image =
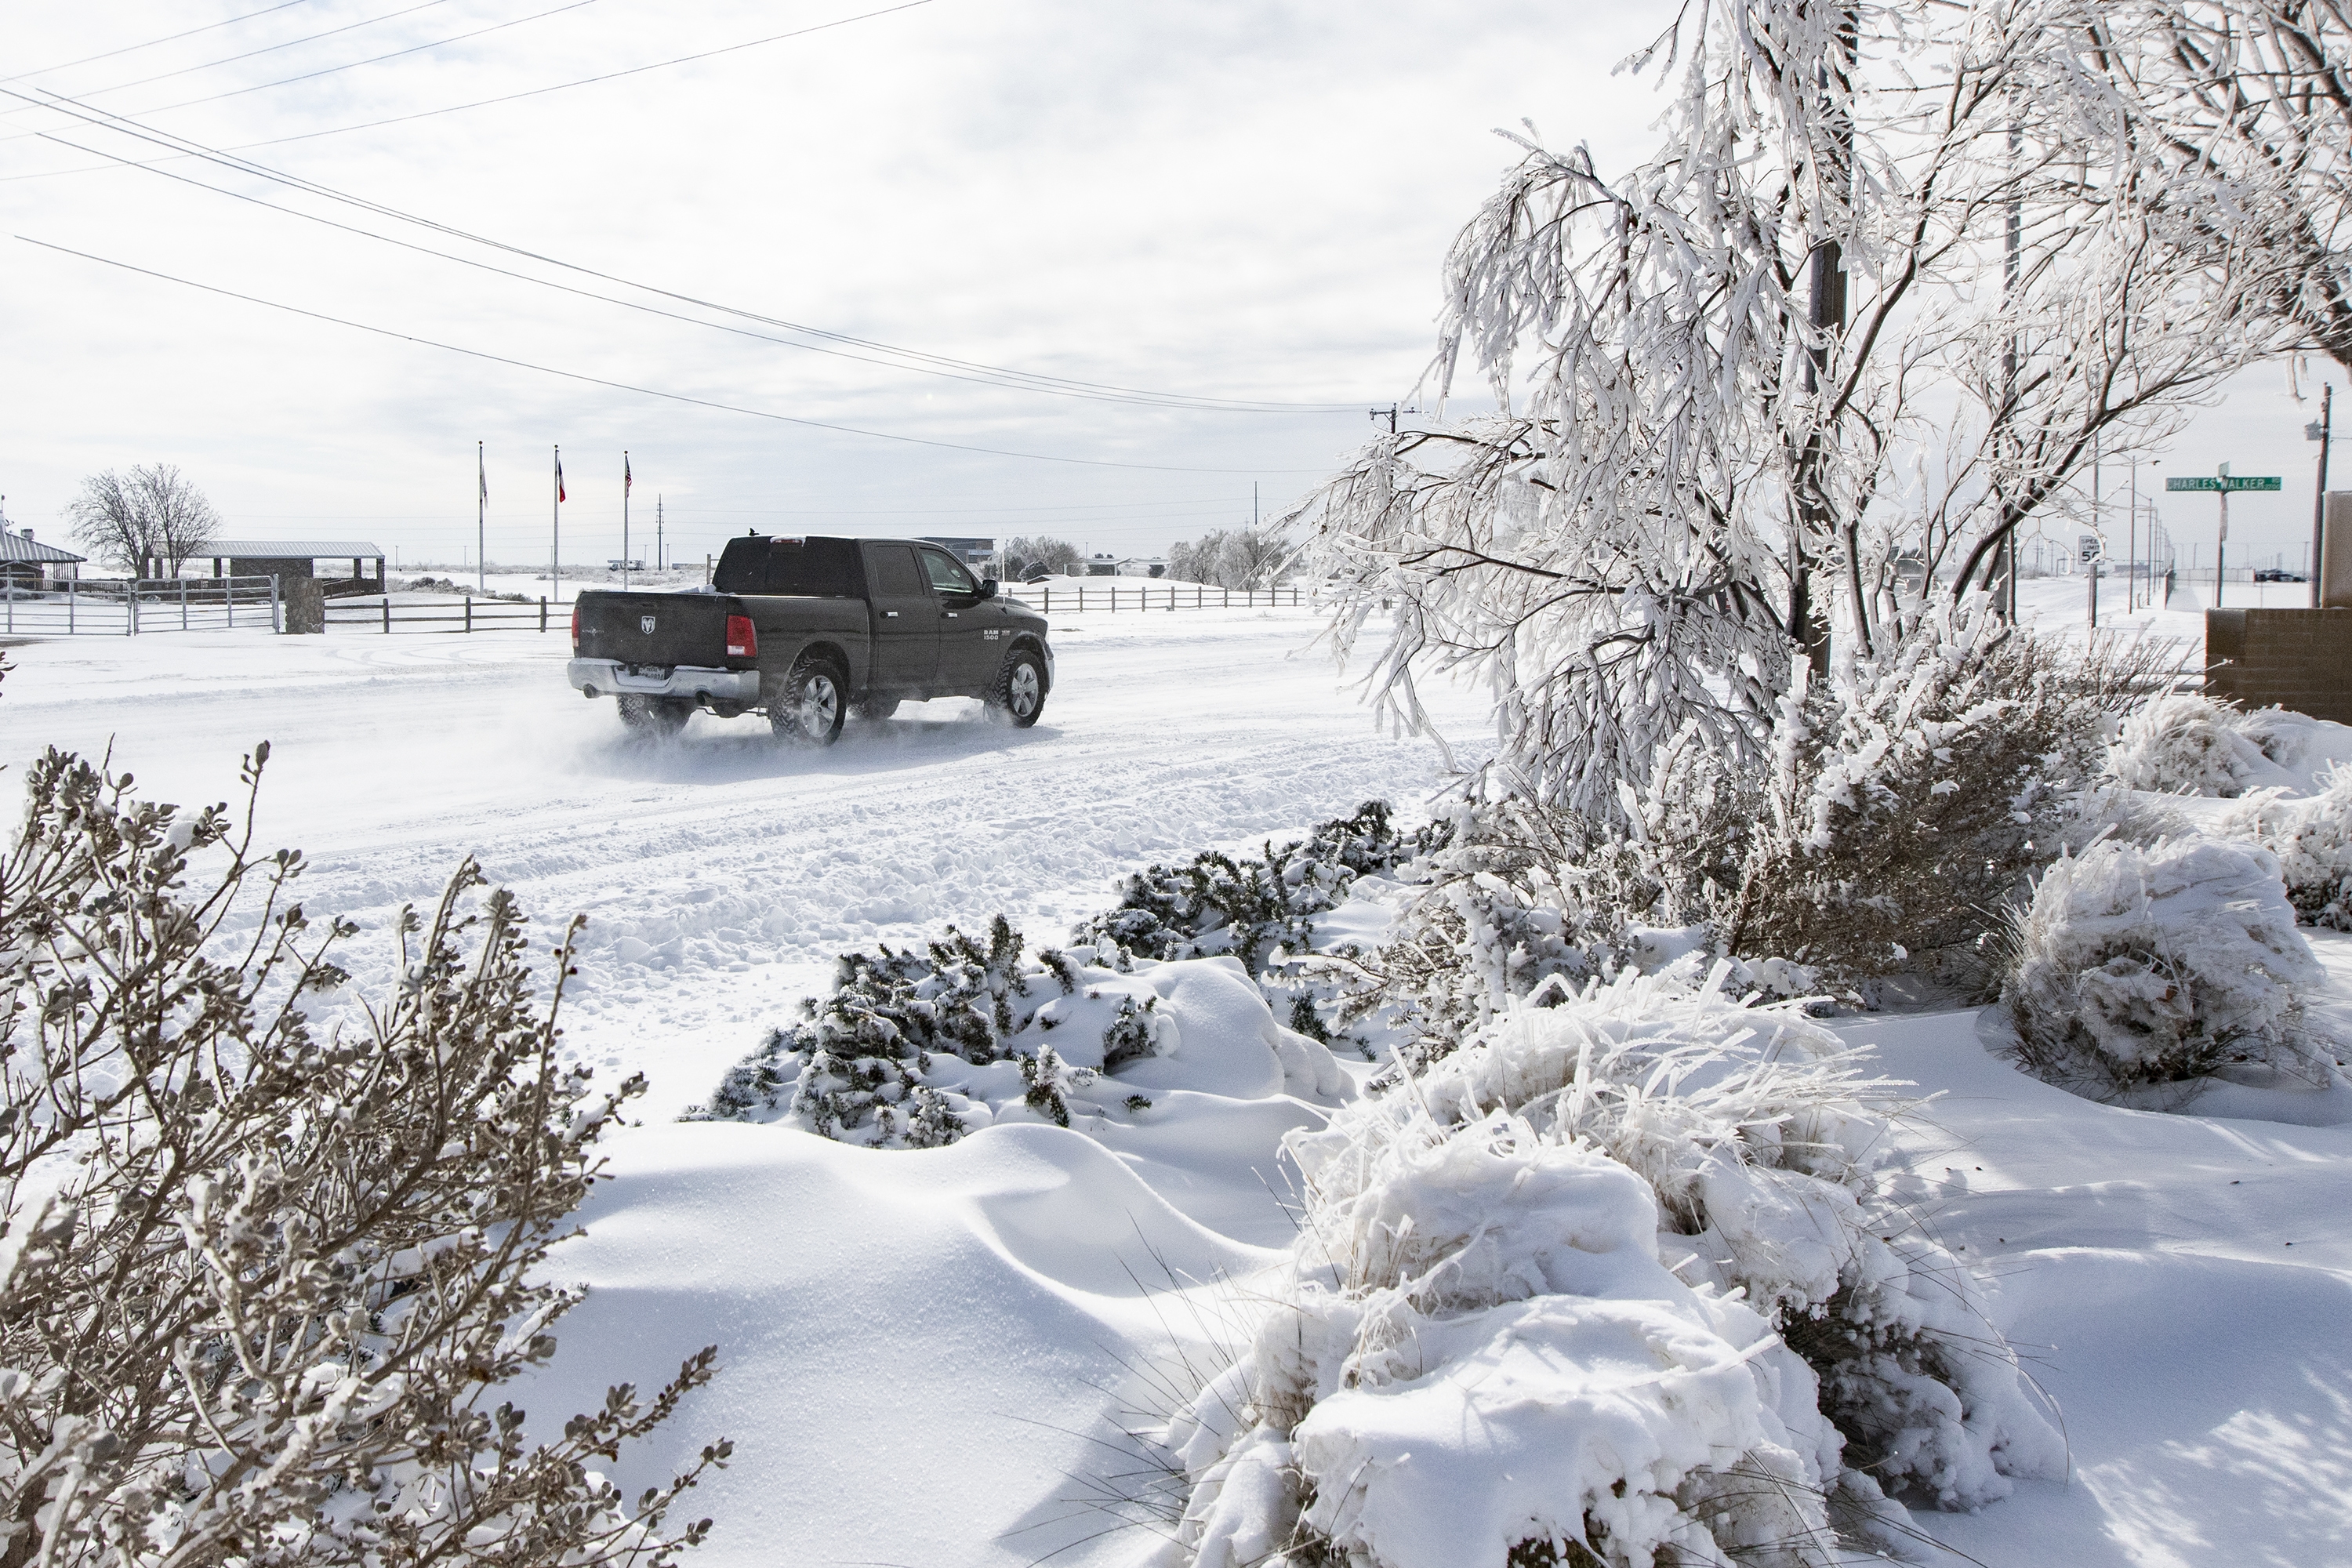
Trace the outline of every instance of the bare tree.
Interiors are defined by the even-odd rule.
[[[1170,577],[1226,588],[1261,588],[1298,553],[1297,545],[1286,533],[1276,528],[1251,527],[1213,531],[1197,540],[1171,545],[1167,556]]]
[[[1081,560],[1079,549],[1065,541],[1048,536],[1021,536],[1012,539],[1004,547],[1008,574],[1016,577],[1040,566],[1057,574]],[[1012,563],[1020,562],[1020,570],[1013,570]]]
[[[76,537],[131,576],[175,576],[186,561],[199,555],[218,535],[220,518],[207,500],[173,465],[133,466],[122,476],[110,469],[85,479],[81,491],[66,510]]]

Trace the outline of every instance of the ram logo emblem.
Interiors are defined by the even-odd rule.
[[[649,615],[641,617],[640,624],[642,633],[648,636],[655,633],[656,623],[656,617]]]

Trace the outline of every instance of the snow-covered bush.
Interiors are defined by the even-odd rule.
[[[2300,1031],[2297,989],[2319,983],[2321,971],[2299,931],[2273,855],[2257,845],[2189,838],[2146,847],[2104,841],[2051,865],[2037,883],[2031,904],[2015,921],[2012,959],[2003,994],[2024,1064],[2050,1081],[2101,1094],[2196,1078],[2232,1061],[2261,1061],[2303,1074],[2326,1070]]]
[[[427,917],[403,911],[396,985],[372,1009],[330,1000],[362,989],[337,963],[355,928],[339,920],[314,928],[292,900],[303,858],[254,852],[251,812],[186,811],[134,798],[128,780],[53,750],[26,770],[27,816],[0,859],[0,1460],[6,1562],[67,1568],[185,1563],[371,1568],[436,1562],[544,1568],[664,1563],[709,1528],[665,1529],[666,1511],[729,1451],[719,1443],[632,1503],[604,1476],[622,1447],[650,1433],[713,1371],[709,1349],[650,1399],[620,1385],[598,1412],[538,1424],[539,1442],[499,1391],[546,1362],[575,1291],[547,1282],[546,1258],[598,1174],[595,1142],[642,1081],[596,1094],[584,1068],[561,1065],[555,1016],[572,944],[552,952],[553,996],[537,1004],[520,911],[467,863]],[[338,1006],[355,1027],[330,1032],[310,1015]],[[244,780],[257,794],[267,746],[247,759]]]
[[[2254,721],[2269,716],[2245,714],[2231,704],[2196,695],[2177,695],[2152,700],[2127,717],[2107,757],[2107,768],[2117,780],[2134,789],[2232,799],[2243,794],[2249,783],[2264,772],[2267,759],[2256,733],[2273,737],[2274,744],[2293,737],[2293,731],[2269,724],[2250,734]]]
[[[1167,1437],[1193,1488],[1179,1533],[1199,1565],[1340,1560],[1383,1568],[1512,1561],[1641,1565],[1661,1561],[1826,1563],[1833,1523],[1865,1527],[1885,1510],[1880,1484],[1948,1507],[1973,1507],[2006,1493],[2011,1476],[2056,1474],[2063,1458],[1963,1268],[1932,1243],[1885,1239],[1909,1227],[1882,1198],[1871,1165],[1885,1142],[1889,1084],[1864,1078],[1860,1058],[1793,1013],[1740,1007],[1720,994],[1721,969],[1701,986],[1630,974],[1554,1008],[1520,1010],[1426,1072],[1349,1107],[1289,1143],[1308,1193],[1303,1227],[1249,1349],[1171,1422]]]
[[[1265,847],[1262,856],[1239,859],[1210,850],[1176,868],[1156,865],[1119,881],[1119,907],[1080,924],[1073,942],[1163,961],[1232,952],[1255,975],[1276,947],[1296,954],[1308,949],[1315,918],[1342,902],[1354,878],[1390,869],[1416,852],[1419,842],[1396,833],[1388,802],[1366,801],[1352,816],[1323,823],[1305,840]]]
[[[1165,962],[1079,945],[1026,952],[1021,934],[998,915],[984,944],[951,927],[922,952],[887,948],[841,956],[831,991],[805,1003],[803,1022],[772,1031],[689,1119],[784,1122],[827,1137],[886,1148],[938,1148],[993,1121],[1043,1120],[1069,1127],[1074,1117],[1108,1115],[1139,1090],[1193,1089],[1244,1098],[1286,1093],[1329,1100],[1347,1081],[1324,1044],[1278,1026],[1257,986],[1232,956]]]
[[[2287,798],[2278,790],[2259,790],[2249,795],[2216,822],[2217,832],[2257,845],[2275,855],[2289,900],[2302,922],[2352,931],[2352,769],[2337,765],[2320,777],[2321,794],[2304,799]]]

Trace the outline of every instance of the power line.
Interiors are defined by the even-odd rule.
[[[414,45],[360,60],[320,68],[283,79],[223,91],[141,111],[144,113],[167,112],[309,80],[411,55],[429,51],[583,7],[597,0],[571,0],[566,4],[528,16],[488,26],[425,44]],[[416,11],[446,0],[426,0],[426,5],[410,8]],[[391,16],[407,15],[404,11]]]
[[[617,391],[839,434],[961,452],[1066,465],[1160,472],[1234,474],[1261,472],[1313,474],[1320,469],[1257,469],[1137,463],[1022,452],[877,431],[777,413],[629,384],[428,339],[200,282],[20,235],[16,238],[52,251],[202,291],[380,336]]]
[[[310,0],[279,0],[277,4],[162,37],[120,47],[75,60],[1,78],[0,81],[22,81],[35,76],[49,74],[172,42],[252,19],[299,5],[308,4]]]
[[[533,284],[634,310],[804,350],[941,377],[1065,396],[1202,411],[1263,414],[1355,412],[1356,404],[1306,404],[1202,397],[1056,377],[897,347],[668,290],[464,230],[258,164],[101,108],[42,89],[38,100],[0,87],[0,94],[47,107],[89,124],[279,184],[479,246],[708,310],[892,356],[889,360],[815,343],[802,343],[693,318],[501,268],[205,184],[160,168],[161,160],[144,162],[82,146],[47,132],[35,133],[63,145],[207,191],[366,237]]]
[[[421,0],[400,10],[351,23],[298,38],[258,47],[219,59],[96,89],[84,89],[79,96],[91,98],[208,69],[292,47],[447,4],[451,0]],[[183,104],[164,107],[169,108],[188,107]],[[162,112],[160,109],[141,112]]]
[[[643,65],[479,100],[375,121],[247,143],[226,151],[240,152],[368,130],[506,103],[705,59],[824,31],[930,5],[934,0],[902,0],[901,4],[749,41]],[[85,168],[5,177],[9,181],[92,172]]]

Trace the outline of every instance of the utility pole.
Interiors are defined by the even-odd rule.
[[[2316,439],[2319,447],[2312,540],[2310,545],[2310,569],[2305,574],[2308,580],[2310,607],[2318,608],[2321,604],[2320,564],[2324,558],[2324,531],[2325,500],[2327,485],[2329,449],[2332,434],[2332,384],[2324,384],[2321,418],[2315,426],[2306,425],[2306,438]]]
[[[633,482],[628,454],[625,448],[624,460],[625,478],[624,488],[624,534],[622,562],[622,584],[625,591],[630,586],[630,542],[629,501]]]
[[[657,493],[657,507],[656,572],[665,571],[665,526],[663,497]]]
[[[487,492],[486,460],[484,443],[478,440],[478,543],[477,547],[478,587],[482,593],[487,593],[486,559],[486,523]]]
[[[1371,421],[1377,424],[1382,420],[1386,420],[1389,432],[1392,437],[1397,433],[1398,426],[1399,406],[1393,403],[1386,411],[1375,408],[1369,411]]]
[[[2127,521],[2126,595],[2126,614],[2130,614],[2137,608],[2138,534],[2137,527],[2137,455],[2130,461],[2128,489],[2129,515]]]

